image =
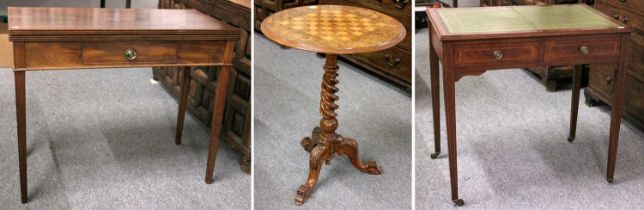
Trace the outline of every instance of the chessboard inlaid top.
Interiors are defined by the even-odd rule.
[[[396,45],[405,37],[406,31],[400,22],[389,16],[372,10],[355,7],[334,5],[317,5],[300,7],[280,11],[268,17],[262,22],[261,29],[265,36],[279,44],[294,48],[316,52],[335,54],[347,54],[371,52],[386,49]]]
[[[601,30],[624,29],[626,28],[602,14],[583,4],[574,4],[572,5],[534,6],[485,7],[471,8],[450,8],[428,9],[429,16],[434,15],[441,20],[437,27],[441,27],[443,35],[461,35],[502,33],[506,34],[532,32],[575,30]]]

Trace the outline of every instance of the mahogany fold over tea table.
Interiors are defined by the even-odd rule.
[[[382,173],[381,169],[372,161],[364,163],[358,159],[358,145],[355,139],[344,137],[335,132],[338,126],[335,110],[339,108],[335,102],[339,97],[335,94],[340,90],[336,86],[339,82],[336,78],[338,74],[337,55],[372,52],[390,48],[400,42],[405,36],[406,32],[402,24],[393,18],[378,12],[362,8],[332,5],[322,5],[318,6],[307,6],[284,10],[267,17],[262,23],[261,30],[268,38],[284,46],[326,54],[326,59],[321,89],[320,112],[322,116],[319,127],[315,127],[310,137],[304,138],[301,143],[305,150],[310,152],[309,173],[306,183],[298,188],[295,200],[296,205],[302,205],[309,197],[317,182],[323,162],[329,164],[335,154],[348,156],[354,167],[365,173],[378,175]]]
[[[183,66],[181,92],[177,121],[175,143],[180,144],[190,84],[190,66],[220,66],[215,93],[215,99],[205,180],[208,184],[212,182],[220,129],[232,59],[233,48],[241,33],[238,29],[203,14],[195,10],[120,9],[64,8],[20,8],[10,7],[8,11],[9,15],[9,38],[13,45],[17,122],[17,134],[18,138],[21,199],[23,203],[27,203],[26,111],[25,73],[30,71],[98,68],[169,66]]]
[[[437,159],[440,150],[439,61],[443,63],[443,85],[447,132],[449,166],[453,202],[460,207],[465,202],[458,196],[455,101],[455,81],[466,75],[479,75],[488,70],[527,67],[605,63],[617,63],[618,67],[616,72],[614,85],[606,179],[609,183],[613,181],[624,93],[625,63],[631,30],[601,13],[583,4],[575,5],[471,8],[427,9],[428,16],[431,24],[430,31],[430,74],[434,129],[435,153],[430,156]],[[568,141],[572,142],[575,137],[581,78],[581,68],[575,68],[573,75],[572,101]]]

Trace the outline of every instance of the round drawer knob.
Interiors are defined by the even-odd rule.
[[[496,50],[493,52],[493,56],[498,60],[501,60],[503,58],[503,54],[500,50]]]
[[[585,55],[589,54],[590,50],[590,48],[588,46],[582,45],[579,49],[580,52]]]
[[[131,61],[135,60],[137,58],[137,54],[136,50],[132,49],[126,49],[124,53],[125,58]]]

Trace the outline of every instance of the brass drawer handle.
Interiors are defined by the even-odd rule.
[[[629,19],[627,18],[629,17],[622,17],[621,22],[623,23],[627,23]]]
[[[384,56],[385,60],[387,60],[387,61],[389,65],[389,66],[393,67],[397,65],[399,62],[400,64],[400,58],[392,56],[388,53],[385,53]]]
[[[129,60],[130,61],[134,61],[137,57],[137,51],[134,49],[128,48],[130,49],[126,49],[124,53],[125,58]]]
[[[498,60],[501,60],[503,58],[503,54],[500,50],[496,50],[493,52],[493,56]]]
[[[613,81],[611,77],[607,76],[605,79],[607,83],[606,82],[607,86],[607,89],[610,91],[614,90],[613,89]]]
[[[583,54],[585,55],[589,54],[590,50],[590,48],[588,47],[589,46],[583,45],[579,47],[579,51]]]
[[[408,0],[394,0],[394,5],[397,9],[401,9],[405,8],[406,4],[410,1]]]
[[[619,14],[614,14],[613,17],[614,19],[619,20],[620,17]]]

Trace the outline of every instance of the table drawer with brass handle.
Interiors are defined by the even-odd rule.
[[[24,52],[26,69],[33,70],[80,68],[98,68],[108,66],[181,66],[182,64],[199,65],[218,65],[223,63],[225,48],[220,46],[227,46],[226,41],[194,41],[190,42],[88,42],[24,42]],[[230,42],[229,46],[232,48],[234,43]]]
[[[525,42],[518,42],[499,44],[472,44],[462,45],[458,44],[454,46],[454,65],[458,67],[474,67],[482,65],[497,66],[511,66],[520,63],[524,64],[529,63],[535,64],[538,62],[539,54],[539,42],[535,41],[527,41]]]
[[[568,40],[546,41],[545,44],[545,52],[544,61],[549,63],[566,62],[577,62],[575,63],[586,62],[591,63],[602,60],[613,59],[619,55],[620,51],[621,38],[617,36],[615,37],[607,37],[600,39],[572,39]]]
[[[175,63],[177,60],[177,44],[167,44],[163,43],[157,44],[154,43],[150,44],[126,44],[128,43],[112,44],[87,44],[82,47],[82,55],[81,59],[83,63],[91,65],[96,64],[102,64],[137,63]]]

